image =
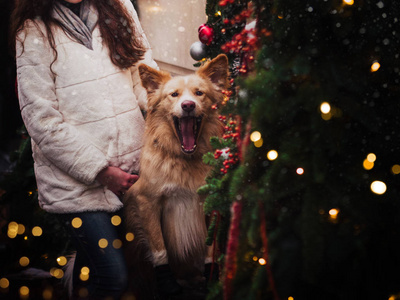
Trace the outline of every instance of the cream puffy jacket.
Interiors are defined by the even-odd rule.
[[[139,170],[139,155],[142,145],[142,136],[144,129],[144,121],[139,104],[144,108],[147,102],[147,95],[140,82],[137,67],[139,63],[145,63],[157,69],[156,63],[152,60],[150,47],[140,25],[136,12],[129,0],[121,0],[127,8],[137,26],[139,35],[148,49],[144,59],[131,68],[122,70],[112,64],[107,47],[103,46],[99,28],[96,26],[93,32],[93,51],[69,38],[61,29],[57,29],[55,36],[56,49],[58,55],[56,61],[46,38],[43,23],[36,21],[38,28],[30,20],[19,36],[23,44],[17,41],[17,75],[20,106],[22,117],[32,141],[34,164],[39,196],[39,204],[44,210],[54,213],[63,213],[93,211],[115,211],[121,208],[122,204],[118,197],[105,187],[100,185],[95,179],[98,173],[107,166],[116,166],[127,172],[134,172]]]

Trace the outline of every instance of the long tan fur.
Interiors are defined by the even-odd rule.
[[[202,162],[202,156],[211,150],[209,137],[222,135],[222,125],[218,118],[217,110],[212,109],[212,105],[221,103],[223,96],[221,91],[228,86],[228,63],[226,55],[220,55],[203,66],[193,75],[172,78],[168,73],[155,70],[145,65],[139,65],[140,77],[149,97],[144,144],[142,151],[141,160],[140,178],[131,188],[124,198],[126,221],[129,230],[135,231],[136,237],[142,237],[149,250],[149,257],[154,266],[168,263],[180,277],[201,272],[207,252],[205,243],[206,235],[205,218],[202,205],[203,201],[196,192],[199,187],[203,185],[210,168]],[[173,117],[182,114],[190,114],[182,109],[185,101],[194,102],[196,107],[189,113],[196,116],[203,116],[194,152],[190,153],[185,153],[174,124]]]

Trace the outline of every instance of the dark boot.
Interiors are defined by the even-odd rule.
[[[160,266],[156,266],[154,270],[155,272],[156,284],[158,292],[162,297],[166,297],[179,294],[182,290],[182,288],[177,282],[169,266],[170,265],[162,265]]]

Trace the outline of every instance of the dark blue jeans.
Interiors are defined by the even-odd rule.
[[[86,288],[88,293],[87,299],[119,299],[126,288],[127,284],[127,268],[122,248],[114,247],[112,242],[120,238],[118,232],[123,225],[115,226],[111,223],[111,217],[118,213],[94,212],[85,212],[61,215],[71,235],[72,240],[76,250],[76,255],[73,276],[74,297],[78,298],[79,289]],[[89,267],[89,279],[83,282],[79,277],[83,266]],[[72,227],[71,221],[76,217],[81,219],[82,225],[78,228]],[[106,239],[109,245],[100,247],[98,242],[102,239]]]

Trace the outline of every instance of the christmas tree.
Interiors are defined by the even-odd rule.
[[[200,27],[200,39],[205,45],[204,58],[213,57],[223,51],[230,56],[233,88],[226,92],[226,102],[220,109],[226,132],[222,140],[212,140],[216,152],[205,156],[204,161],[216,167],[199,192],[207,195],[205,210],[212,218],[208,240],[217,244],[216,258],[223,267],[220,283],[211,288],[209,299],[400,299],[399,273],[400,255],[395,246],[400,239],[399,220],[399,165],[400,91],[399,22],[400,4],[394,1],[321,0],[301,1],[257,1],[209,0],[207,4],[208,21]]]

